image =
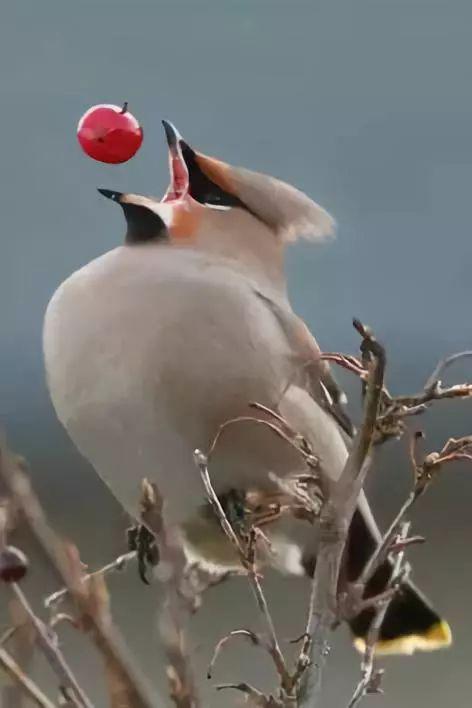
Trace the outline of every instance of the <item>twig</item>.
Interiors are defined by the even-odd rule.
[[[349,526],[354,512],[358,496],[363,485],[370,463],[370,457],[383,385],[385,366],[385,351],[365,326],[355,319],[354,326],[362,337],[361,351],[365,360],[370,359],[369,370],[366,387],[364,421],[356,436],[341,476],[337,482],[331,484],[331,489],[322,508],[320,522],[320,541],[312,587],[309,610],[306,627],[306,640],[302,649],[301,658],[304,664],[308,653],[311,665],[303,672],[298,696],[300,708],[311,708],[316,705],[321,686],[321,675],[328,651],[328,635],[338,618],[338,604],[337,595],[339,574]]]
[[[4,647],[6,642],[10,642],[11,648],[7,650],[11,657],[21,669],[22,673],[28,676],[33,660],[36,642],[36,632],[24,609],[18,601],[13,598],[9,604],[9,612],[13,625],[8,638],[4,634],[5,640]],[[3,688],[0,704],[13,708],[24,708],[26,700],[23,690],[17,683],[11,683]]]
[[[310,453],[312,452],[306,448],[306,442],[304,438],[292,430],[285,420],[282,427],[264,418],[258,418],[251,416],[238,416],[238,417],[230,419],[221,424],[215,436],[212,441],[206,456],[209,461],[222,435],[230,427],[242,423],[248,423],[265,426],[295,449],[298,453],[302,454],[308,466],[314,468],[318,468],[318,459]],[[266,407],[255,403],[251,403],[251,407],[256,407],[272,416],[278,421],[283,420],[277,414]]]
[[[57,639],[38,617],[35,614],[25,595],[21,589],[16,583],[12,583],[11,586],[12,591],[24,609],[36,631],[37,641],[43,653],[51,667],[55,672],[60,682],[61,688],[71,703],[78,708],[93,708],[93,705],[80,686],[57,643]]]
[[[72,544],[66,544],[65,549],[66,561],[68,565],[68,572],[65,578],[73,601],[78,611],[78,627],[89,634],[103,659],[108,686],[111,708],[152,708],[154,701],[144,680],[128,660],[125,641],[114,625],[111,618],[108,593],[103,575],[94,575],[85,582],[83,576],[83,568],[78,551]]]
[[[254,564],[248,553],[242,546],[228,519],[212,486],[208,469],[208,458],[199,450],[195,450],[194,459],[202,479],[208,499],[219,521],[224,532],[238,553],[241,563],[248,573],[248,578],[258,606],[266,625],[269,637],[270,652],[281,681],[281,687],[288,695],[292,689],[290,674],[286,666],[285,660],[278,641],[273,620]],[[214,450],[215,444],[210,448]]]
[[[359,577],[354,583],[363,589],[379,567],[385,560],[392,549],[392,543],[398,533],[399,526],[418,498],[417,492],[414,489],[409,495],[380,541],[377,547],[367,563],[364,567]]]
[[[472,384],[457,384],[444,389],[439,383],[434,389],[421,392],[412,396],[398,396],[393,399],[393,403],[396,407],[403,406],[405,410],[396,411],[395,414],[398,417],[404,416],[410,413],[411,409],[425,407],[430,403],[437,400],[442,400],[454,398],[468,398],[472,397]],[[388,409],[380,419],[392,414]]]
[[[366,585],[389,554],[393,549],[392,545],[401,523],[418,499],[425,491],[443,465],[452,462],[463,459],[472,461],[472,436],[468,436],[458,439],[451,438],[446,442],[441,451],[430,453],[425,457],[422,463],[418,462],[417,458],[416,443],[422,434],[416,434],[412,439],[410,445],[410,460],[412,465],[415,485],[388,528],[355,584],[362,588]],[[406,539],[405,543],[421,542],[421,537],[410,540]]]
[[[16,598],[35,630],[37,642],[41,650],[60,681],[61,689],[71,703],[79,708],[93,708],[92,704],[80,686],[60,649],[56,640],[44,624],[35,614],[25,595],[17,583],[12,582],[10,584],[11,591]],[[0,510],[0,546],[3,550],[6,545],[6,535],[8,522],[6,505],[1,505]],[[9,475],[8,461],[4,457],[4,452],[0,448],[0,477],[9,484]]]
[[[370,693],[377,693],[381,692],[380,683],[384,671],[375,671],[375,647],[378,640],[382,624],[389,606],[398,588],[396,585],[401,574],[404,555],[404,549],[397,554],[391,577],[387,588],[394,591],[380,604],[370,626],[366,640],[366,644],[364,656],[362,664],[362,675],[347,708],[355,708],[361,701],[364,696]],[[406,521],[402,526],[399,536],[399,542],[406,540],[408,533],[410,524]]]
[[[321,360],[332,362],[358,376],[362,379],[366,379],[368,373],[359,360],[355,356],[331,352],[323,352],[321,355]]]
[[[107,670],[112,670],[123,684],[134,702],[122,704],[123,708],[150,708],[153,704],[150,691],[146,687],[144,681],[132,666],[127,655],[126,644],[106,613],[92,612],[92,606],[99,598],[98,582],[101,576],[91,578],[87,584],[83,583],[80,561],[76,565],[71,550],[72,546],[61,543],[49,526],[39,503],[24,472],[2,446],[0,450],[0,480],[7,489],[35,537],[52,562],[53,566],[72,596],[82,616],[87,619],[89,631],[97,648],[104,659]],[[78,685],[57,647],[50,639],[48,630],[32,611],[31,618],[41,640],[43,650],[62,682],[67,688],[76,705],[91,708],[92,704]],[[17,588],[14,594],[21,595],[27,603],[22,592]]]
[[[111,562],[99,569],[83,576],[83,581],[86,582],[92,578],[100,575],[104,576],[111,572],[123,570],[129,561],[136,559],[137,551],[131,551],[122,555],[121,555]],[[44,603],[45,608],[49,609],[57,605],[68,595],[69,590],[66,586],[45,598]]]
[[[261,646],[268,652],[269,647],[262,637],[250,630],[244,629],[230,631],[232,632],[220,639],[216,646],[207,671],[207,678],[212,679],[213,669],[215,664],[224,646],[230,641],[238,637],[242,637],[247,639],[255,646]]]
[[[465,351],[459,352],[449,356],[440,361],[435,368],[432,373],[428,378],[424,386],[425,391],[433,390],[439,382],[440,377],[446,369],[450,367],[454,363],[461,359],[468,358],[472,358],[472,350],[467,350]]]
[[[197,449],[194,453],[194,459],[202,479],[208,499],[221,525],[224,532],[237,552],[243,564],[247,564],[246,554],[237,536],[228,520],[221,504],[212,486],[208,469],[208,457],[201,451]],[[211,450],[215,449],[215,442],[212,442]]]
[[[20,689],[24,695],[28,698],[37,706],[41,708],[56,708],[56,706],[40,689],[32,679],[27,676],[13,658],[4,648],[0,647],[0,666],[4,671]]]
[[[200,705],[185,644],[183,628],[184,622],[183,617],[184,611],[192,611],[195,602],[193,585],[186,585],[187,575],[187,562],[179,540],[164,524],[163,509],[164,502],[156,485],[144,479],[142,483],[142,491],[140,503],[141,508],[140,519],[153,535],[159,550],[161,567],[165,566],[166,574],[161,573],[159,578],[164,587],[166,598],[159,619],[160,637],[169,662],[166,668],[170,691],[170,697],[177,708],[196,708]]]
[[[208,668],[207,675],[208,679],[212,678],[212,674],[214,666],[223,648],[227,643],[235,638],[240,637],[248,639],[254,646],[261,647],[266,653],[270,655],[276,667],[279,660],[272,645],[263,637],[250,630],[244,629],[232,631],[218,642]],[[296,707],[294,695],[282,695],[282,701],[277,704],[283,708]],[[268,706],[276,704],[269,701],[276,700],[271,697],[264,697]],[[291,676],[290,694],[292,694],[292,687],[296,684]],[[287,689],[284,693],[288,694]]]
[[[440,361],[426,382],[422,391],[413,395],[392,396],[384,385],[382,389],[381,409],[377,422],[377,428],[375,438],[376,443],[382,442],[391,437],[401,437],[405,430],[403,419],[423,413],[434,401],[458,398],[466,399],[472,397],[472,384],[459,384],[444,388],[439,379],[440,374],[453,363],[460,359],[472,357],[472,350],[454,354]],[[336,353],[325,353],[321,355],[321,359],[332,362],[356,375],[365,383],[367,376],[367,372],[364,362],[353,356]]]
[[[18,629],[18,625],[16,625],[6,629],[5,632],[1,635],[0,640],[0,646],[4,645],[14,636]]]
[[[252,705],[258,708],[284,708],[278,700],[271,696],[267,697],[261,692],[246,682],[242,682],[240,683],[235,683],[223,684],[216,686],[216,690],[220,691],[222,690],[233,689],[245,694]]]

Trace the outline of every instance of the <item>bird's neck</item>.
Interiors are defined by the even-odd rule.
[[[234,261],[235,267],[245,272],[262,285],[269,287],[284,296],[286,292],[286,282],[284,270],[284,252],[283,245],[272,230],[256,217],[242,209],[237,208],[226,211],[213,210],[202,222],[197,239],[199,248],[205,251],[223,256]]]

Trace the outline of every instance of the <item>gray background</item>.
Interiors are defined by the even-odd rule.
[[[292,301],[327,350],[355,350],[357,341],[349,323],[353,314],[372,324],[390,353],[389,384],[393,390],[415,390],[443,354],[471,347],[470,313],[472,242],[470,237],[472,4],[466,0],[285,0],[158,2],[16,0],[3,3],[0,14],[0,173],[1,254],[0,263],[0,415],[12,446],[26,454],[33,468],[35,484],[55,526],[78,541],[85,559],[94,567],[121,550],[125,518],[63,433],[53,415],[43,380],[40,334],[43,311],[53,290],[70,272],[120,242],[123,229],[121,214],[94,191],[96,186],[161,194],[167,185],[166,153],[159,119],[170,117],[190,142],[223,159],[277,175],[307,191],[336,216],[339,226],[337,242],[317,248],[298,244],[287,256]],[[472,687],[470,592],[472,582],[471,515],[472,475],[464,464],[441,479],[414,514],[415,530],[428,535],[428,546],[412,551],[417,579],[452,623],[456,641],[451,651],[387,661],[384,707],[469,706]],[[146,129],[143,149],[129,164],[105,167],[82,156],[74,137],[77,119],[93,103],[127,101]],[[210,594],[192,629],[191,641],[201,675],[215,639],[229,629],[255,622],[248,588],[240,580]],[[161,662],[149,639],[150,592],[130,573],[111,582],[116,615],[144,669],[154,681]],[[372,499],[385,524],[409,485],[403,445],[389,445],[372,482]],[[326,708],[343,706],[357,676],[358,660],[342,631],[338,633],[326,684]],[[269,578],[269,593],[283,638],[300,634],[300,607],[307,591],[302,581]],[[448,435],[472,432],[470,404],[443,405],[425,421],[429,450],[438,447]],[[217,681],[245,678],[270,686],[271,675],[265,659],[240,646],[230,652],[217,671]],[[76,636],[64,631],[64,647],[100,705],[105,705],[94,656]],[[37,560],[28,579],[35,597],[55,585]],[[232,705],[233,696],[216,695],[208,685],[206,705]],[[457,367],[457,381],[471,373],[471,364]]]

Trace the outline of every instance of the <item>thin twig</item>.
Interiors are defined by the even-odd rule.
[[[365,587],[365,586],[385,560],[392,549],[392,543],[397,535],[399,527],[401,523],[417,500],[419,496],[414,489],[408,496],[388,528],[374,552],[367,563],[364,567],[359,577],[356,581],[356,586]]]
[[[36,642],[36,632],[24,609],[18,601],[13,598],[9,604],[9,613],[13,624],[12,629],[14,630],[7,639],[11,646],[7,651],[11,657],[21,669],[22,673],[28,676],[32,666]],[[13,708],[24,708],[26,703],[26,699],[22,689],[17,683],[11,683],[10,685],[3,688],[0,704]]]
[[[0,640],[0,646],[4,646],[15,634],[18,630],[19,629],[18,625],[16,625],[6,629],[4,633],[1,635]]]
[[[403,419],[423,413],[435,401],[459,398],[467,399],[472,397],[472,384],[464,383],[444,388],[439,379],[440,374],[453,363],[460,359],[472,357],[472,350],[454,354],[440,361],[426,382],[423,390],[418,393],[411,395],[392,396],[384,385],[382,389],[381,411],[377,421],[377,429],[375,439],[376,444],[392,437],[401,437],[405,430]],[[321,359],[332,362],[356,375],[365,383],[367,376],[367,371],[364,365],[364,356],[361,360],[350,355],[335,353],[325,353],[321,355]]]
[[[463,459],[472,461],[472,437],[468,436],[458,439],[450,438],[439,452],[429,453],[420,464],[417,458],[417,442],[423,435],[418,433],[410,440],[409,451],[410,461],[412,466],[415,484],[412,490],[391,523],[374,552],[365,566],[356,583],[361,588],[365,586],[388,556],[394,549],[392,545],[400,525],[419,498],[426,490],[441,467],[445,464]],[[421,542],[421,537],[410,540],[406,539],[406,544],[414,542]]]
[[[29,698],[34,704],[40,708],[56,708],[56,705],[52,702],[48,698],[31,678],[25,674],[17,663],[9,653],[4,648],[0,647],[0,666],[3,670],[21,690],[25,697]]]
[[[212,441],[207,454],[207,459],[210,459],[221,437],[228,428],[236,424],[247,423],[264,426],[281,438],[303,456],[308,466],[314,468],[318,468],[318,461],[305,446],[305,441],[303,437],[293,432],[285,421],[282,427],[268,420],[251,416],[238,416],[222,423]],[[262,408],[255,403],[251,403],[251,407],[257,407],[274,416],[277,421],[281,418],[267,407]]]
[[[97,586],[100,576],[89,579],[88,584],[84,583],[80,561],[74,562],[71,552],[72,546],[61,543],[48,524],[43,511],[20,464],[1,445],[0,450],[0,479],[13,499],[35,537],[52,562],[54,568],[71,594],[81,615],[87,619],[89,630],[96,646],[104,659],[106,667],[112,667],[114,672],[126,686],[126,690],[133,698],[129,708],[150,708],[154,702],[144,680],[129,660],[125,641],[112,623],[110,617],[91,612],[93,603],[97,598]],[[49,631],[31,609],[31,618],[41,640],[43,650],[75,704],[91,708],[92,704],[78,684],[55,643],[50,640]],[[27,602],[21,590],[17,588],[14,593]]]
[[[321,360],[332,362],[358,376],[362,379],[366,378],[368,373],[358,358],[351,355],[342,354],[333,352],[323,352],[321,355]]]
[[[224,532],[239,555],[243,565],[247,563],[245,552],[237,536],[228,520],[221,504],[212,486],[208,469],[208,457],[201,451],[197,449],[194,453],[194,459],[202,479],[207,497],[221,525]],[[213,441],[211,451],[216,447]]]
[[[220,691],[222,690],[233,689],[245,694],[251,705],[258,708],[283,708],[282,704],[278,700],[271,696],[267,697],[261,692],[246,682],[242,682],[236,683],[223,684],[216,686],[216,690]]]
[[[349,526],[370,464],[370,458],[383,386],[385,367],[385,351],[365,326],[355,319],[354,325],[362,337],[361,351],[365,359],[370,361],[366,387],[364,421],[353,442],[352,448],[339,480],[331,485],[331,491],[322,508],[320,522],[320,540],[313,582],[306,628],[306,638],[301,653],[301,659],[304,664],[308,653],[311,665],[303,672],[298,696],[300,708],[311,708],[316,705],[320,693],[322,668],[329,650],[328,636],[338,617],[338,579]]]
[[[72,704],[78,708],[93,708],[93,704],[83,691],[58,645],[57,638],[35,614],[25,595],[21,589],[16,583],[12,583],[11,586],[12,591],[24,609],[36,631],[37,641],[43,653],[51,667],[55,672],[60,682],[61,687],[63,691]]]
[[[221,639],[219,641],[215,647],[214,652],[208,667],[207,674],[208,679],[212,679],[213,670],[216,662],[222,650],[227,643],[235,638],[240,637],[247,639],[255,646],[260,646],[269,652],[269,646],[262,637],[250,630],[244,629],[232,631]]]
[[[404,550],[397,554],[388,586],[388,589],[393,590],[386,598],[378,608],[369,628],[366,640],[366,644],[364,656],[362,664],[362,675],[347,708],[355,708],[361,701],[363,697],[369,693],[381,693],[380,682],[384,671],[375,671],[375,647],[378,640],[382,624],[389,606],[398,588],[397,584],[398,580],[401,575],[404,555]],[[400,543],[407,538],[410,524],[404,521],[398,539]]]
[[[111,562],[99,569],[83,576],[83,581],[86,582],[92,578],[101,575],[103,576],[115,571],[119,571],[123,570],[130,560],[136,560],[137,552],[135,551],[130,551],[128,553],[121,555]],[[48,609],[58,604],[68,595],[69,590],[66,586],[45,598],[44,603],[45,608]]]
[[[36,640],[40,648],[59,680],[63,693],[76,708],[93,708],[93,705],[79,684],[58,645],[56,638],[36,615],[25,595],[17,583],[11,582],[9,586],[14,596],[24,611],[25,615],[31,623],[36,633]],[[6,544],[6,537],[8,522],[7,506],[3,504],[0,508],[0,545],[3,549]],[[0,447],[0,476],[7,485],[10,480],[10,474],[9,460],[5,458],[5,453]]]
[[[194,459],[201,476],[209,502],[214,510],[223,530],[239,555],[241,563],[248,573],[248,578],[258,606],[266,625],[269,637],[270,651],[280,678],[282,688],[290,693],[292,687],[290,675],[277,638],[275,627],[259,578],[255,565],[248,556],[248,554],[242,546],[225,513],[211,483],[208,468],[208,459],[199,449],[194,452]],[[215,446],[211,445],[213,450]]]
[[[423,391],[417,394],[410,396],[398,396],[393,399],[393,404],[398,407],[403,405],[406,410],[396,412],[397,418],[408,414],[409,410],[415,407],[426,406],[434,401],[456,398],[468,398],[472,397],[472,384],[458,384],[445,388],[438,384],[434,389]],[[380,420],[391,413],[387,410]]]
[[[454,363],[461,359],[468,358],[472,358],[472,350],[467,350],[453,354],[441,360],[428,378],[424,386],[425,391],[433,390],[438,383],[443,372]]]
[[[196,689],[184,636],[184,614],[192,611],[195,604],[195,590],[187,573],[187,561],[179,539],[165,524],[163,512],[164,501],[156,485],[145,478],[142,483],[142,490],[140,502],[141,511],[140,516],[142,522],[153,535],[159,551],[160,559],[160,567],[164,566],[167,572],[158,576],[165,590],[165,599],[159,619],[159,628],[161,640],[169,662],[166,669],[171,698],[176,708],[198,708],[200,703]]]
[[[64,579],[68,584],[70,594],[78,612],[77,626],[90,636],[103,659],[111,708],[152,708],[154,701],[144,679],[135,667],[128,660],[125,640],[118,631],[112,620],[108,593],[103,575],[94,575],[85,582],[83,576],[83,568],[77,548],[71,544],[67,544],[64,549],[69,571]]]

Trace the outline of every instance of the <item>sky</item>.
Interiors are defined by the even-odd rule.
[[[470,222],[472,167],[470,64],[472,57],[472,5],[464,0],[292,0],[120,1],[17,0],[2,7],[0,30],[0,152],[2,228],[0,234],[0,422],[12,446],[28,457],[37,489],[55,527],[78,541],[85,559],[94,567],[122,549],[125,518],[57,423],[45,387],[41,348],[42,317],[48,301],[58,284],[76,269],[121,242],[124,230],[121,213],[96,193],[96,187],[162,195],[167,185],[167,157],[160,119],[172,119],[189,143],[228,162],[273,174],[301,188],[331,212],[337,220],[337,240],[318,247],[297,243],[287,255],[290,300],[326,350],[355,351],[358,343],[350,321],[355,316],[370,324],[388,349],[388,385],[397,392],[418,390],[440,357],[472,346],[470,318],[472,245]],[[426,546],[411,552],[417,581],[449,619],[456,637],[451,651],[388,661],[383,708],[409,704],[418,708],[468,705],[472,688],[470,672],[472,624],[470,609],[472,518],[470,512],[472,477],[464,464],[443,475],[413,516],[414,530],[429,538]],[[121,166],[100,165],[80,153],[75,134],[78,119],[92,104],[126,102],[144,126],[144,146],[133,160]],[[191,636],[200,675],[216,639],[228,629],[251,622],[248,589],[237,580],[229,589],[214,591],[192,625]],[[113,581],[116,615],[150,680],[155,680],[157,660],[147,632],[150,601],[130,571],[121,583]],[[381,453],[369,486],[375,510],[386,524],[409,485],[404,444],[390,444]],[[358,660],[342,633],[337,638],[326,681],[326,708],[343,706],[358,674]],[[442,404],[420,424],[427,430],[426,449],[438,449],[449,436],[472,432],[471,404]],[[307,591],[302,583],[271,576],[268,587],[283,636],[297,635],[297,610]],[[267,667],[246,650],[235,648],[223,664],[221,680],[231,680],[237,663],[239,677],[268,682]],[[93,675],[93,667],[81,644],[66,632],[65,641],[83,678]],[[40,568],[30,581],[36,595],[51,582]],[[454,368],[449,380],[472,378],[471,362]],[[205,683],[206,704],[221,707],[221,696]]]

